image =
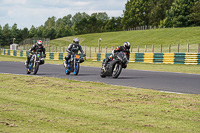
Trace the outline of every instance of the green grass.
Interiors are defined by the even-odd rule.
[[[161,92],[147,89],[131,88],[119,86],[113,86],[100,83],[86,82],[81,82],[64,79],[45,77],[28,76],[5,74],[0,74],[0,132],[6,132],[35,133],[42,132],[46,133],[53,132],[80,132],[84,133],[97,132],[116,132],[123,133],[127,132],[154,133],[156,132],[161,133],[165,132],[170,133],[174,132],[179,133],[186,133],[190,132],[195,133],[200,133],[199,121],[200,111],[200,95],[186,94],[174,94]]]
[[[174,72],[186,73],[199,74],[200,74],[200,65],[192,65],[174,64],[159,64],[141,63],[131,63],[131,61],[128,65],[127,69],[145,70],[154,71]],[[16,57],[4,55],[0,55],[0,61],[18,61],[23,62],[27,59],[26,58],[22,57]],[[103,62],[97,62],[90,60],[86,60],[85,62],[81,63],[81,66],[86,66],[101,67],[102,63]],[[52,64],[63,64],[63,61],[57,60],[45,60],[45,63]]]
[[[198,45],[200,42],[200,27],[191,27],[187,28],[171,28],[161,29],[143,30],[131,31],[109,32],[102,33],[88,34],[59,38],[60,39],[51,40],[51,46],[64,47],[66,47],[72,42],[73,38],[78,37],[80,40],[80,44],[83,46],[94,47],[98,47],[98,39],[102,37],[101,46],[105,48],[106,46],[109,48],[113,46],[114,48],[118,46],[123,44],[125,41],[129,41],[131,44],[133,48],[133,52],[137,52],[137,46],[140,45],[140,52],[144,52],[144,45],[147,45],[148,50],[146,51],[151,52],[152,46],[152,44],[154,44],[155,50],[155,52],[160,52],[160,46],[162,43],[163,47],[163,52],[168,52],[168,48],[170,43],[172,46],[172,52],[177,52],[177,44],[180,44],[180,52],[186,52],[187,50],[187,44],[194,44],[190,46],[190,52],[197,52]]]

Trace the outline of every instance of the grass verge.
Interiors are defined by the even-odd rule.
[[[182,133],[186,132],[199,133],[200,131],[199,123],[200,117],[200,95],[182,94],[174,94],[161,92],[147,89],[131,88],[119,86],[113,86],[100,83],[86,82],[81,82],[64,79],[51,78],[47,77],[28,76],[5,74],[0,74],[0,132],[21,132],[19,133],[28,132],[32,133],[41,132],[81,132],[85,133],[92,132],[139,132],[143,133],[148,132],[148,133],[163,132],[178,132]]]
[[[127,69],[145,70],[154,71],[174,72],[187,73],[196,74],[200,74],[200,65],[191,65],[173,64],[159,64],[141,63],[129,63]],[[23,62],[27,59],[26,58],[22,57],[17,57],[2,55],[0,55],[0,61],[19,61]],[[101,63],[103,62],[96,62],[91,60],[87,60],[80,65],[85,66],[101,67]],[[45,63],[54,64],[63,64],[63,61],[57,60],[45,60]]]

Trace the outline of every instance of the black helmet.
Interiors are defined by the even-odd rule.
[[[123,45],[126,49],[130,49],[130,43],[128,42],[124,42],[124,45]]]
[[[73,43],[77,45],[78,43],[79,45],[79,39],[78,38],[74,38],[73,41]]]

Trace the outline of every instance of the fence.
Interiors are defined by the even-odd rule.
[[[43,45],[48,46],[50,46],[50,38],[30,38],[26,39],[20,42],[19,45],[31,45],[31,46],[37,42],[37,40],[42,40],[43,41]]]
[[[133,28],[129,28],[124,31],[128,31],[137,30],[142,30],[155,29],[161,29],[170,28],[174,28],[176,27],[172,27],[158,26],[150,26],[144,25],[146,26],[138,26]],[[177,27],[175,28],[179,28],[181,27]],[[182,28],[183,28],[183,27],[182,26]]]
[[[133,45],[130,50],[131,52],[138,53],[199,53],[200,51],[200,44],[174,44],[164,45],[160,44],[162,45]],[[94,47],[82,46],[83,50],[84,50],[88,57],[88,58],[92,58],[92,53],[97,53],[99,50],[97,47]],[[51,47],[47,46],[45,47],[47,52],[56,52],[65,53],[67,48],[68,47]],[[113,46],[111,47],[100,47],[100,52],[101,53],[111,53],[114,48],[115,50],[115,47]],[[33,45],[23,45],[18,49],[23,50],[27,50]]]
[[[157,63],[174,64],[193,64],[200,65],[200,53],[130,53],[130,62],[134,62],[149,63]],[[21,57],[27,57],[29,54],[29,52],[25,50],[15,50],[5,49],[1,49],[1,54],[3,55],[7,55]],[[55,60],[64,60],[64,58],[67,54],[68,53],[58,52],[47,52],[46,55],[46,59]],[[90,58],[94,60],[92,61],[101,61],[111,55],[111,53],[93,53]],[[88,56],[87,57],[88,59]]]

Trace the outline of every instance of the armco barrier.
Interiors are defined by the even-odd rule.
[[[130,53],[130,62],[134,62],[149,63],[157,63],[174,64],[193,64],[200,65],[200,53]],[[7,55],[21,57],[27,57],[29,54],[29,52],[24,50],[17,50],[1,49],[1,54],[3,55]],[[64,60],[64,59],[67,54],[67,53],[49,52],[47,52],[46,55],[46,59],[57,60]],[[111,55],[111,53],[94,53],[93,56],[93,61],[101,61]]]
[[[149,63],[157,63],[174,64],[193,64],[200,65],[200,53],[131,53],[130,56],[130,62],[134,62]],[[94,53],[94,61],[101,61],[105,58],[109,56],[106,56],[112,54],[110,53],[103,54],[99,53]]]

